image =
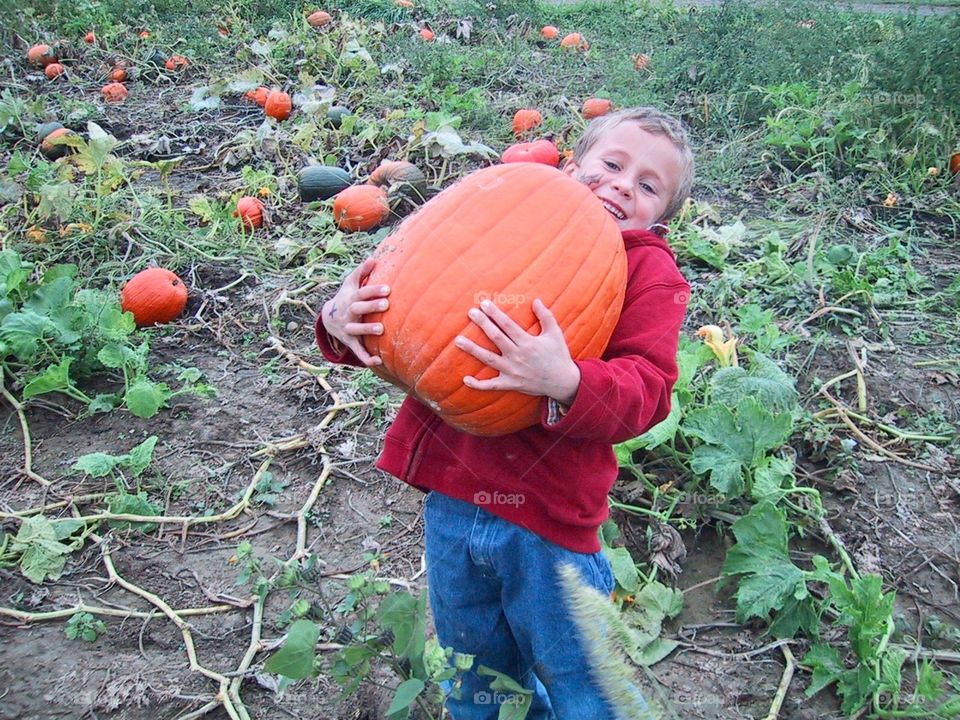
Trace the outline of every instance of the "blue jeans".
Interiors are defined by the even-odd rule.
[[[455,720],[495,720],[503,694],[490,690],[490,677],[475,673],[481,664],[507,675],[535,693],[528,720],[603,720],[626,717],[613,708],[591,676],[589,661],[578,639],[578,630],[567,608],[556,570],[559,563],[573,564],[584,581],[608,596],[614,585],[611,568],[603,553],[580,554],[561,547],[468,503],[431,491],[424,504],[426,559],[430,602],[440,645],[476,656],[472,669],[464,674],[459,700],[449,695],[446,706]],[[638,689],[635,698],[644,703]]]

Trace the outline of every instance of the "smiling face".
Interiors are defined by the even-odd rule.
[[[636,122],[624,121],[605,131],[577,162],[570,160],[563,171],[588,186],[614,218],[621,231],[649,228],[660,220],[677,190],[682,172],[680,153],[672,141],[666,136],[652,133],[640,127]]]

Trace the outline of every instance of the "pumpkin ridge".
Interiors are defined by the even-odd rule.
[[[486,266],[478,271],[476,261],[471,261],[469,254],[472,249],[482,258],[486,252],[482,246],[475,242],[467,242],[465,237],[457,236],[455,243],[442,243],[441,247],[452,255],[449,266],[438,263],[435,255],[427,268],[419,267],[416,276],[419,282],[416,288],[407,287],[407,296],[413,298],[407,306],[400,308],[391,306],[397,326],[391,332],[396,336],[403,336],[408,323],[415,325],[422,324],[421,320],[415,318],[415,313],[420,309],[419,302],[424,296],[422,288],[429,287],[440,280],[449,270],[450,266],[456,264],[477,278],[486,270]],[[408,373],[416,379],[413,387],[417,388],[428,367],[415,370],[418,359],[424,348],[429,348],[435,336],[435,331],[418,349],[416,354],[399,364],[393,364],[400,348],[392,347],[390,357],[380,354],[385,364]],[[463,212],[463,206],[450,201],[448,193],[446,203],[441,206],[446,215],[436,216],[437,209],[426,219],[431,228],[423,233],[426,238],[443,231],[439,229],[453,221],[453,216]],[[419,211],[403,222],[396,236],[398,241],[387,247],[399,248],[410,234],[416,237],[424,218]],[[491,222],[476,228],[475,235],[481,237],[493,234],[496,227],[505,220],[488,214]],[[525,172],[519,176],[528,182],[529,188],[517,188],[524,191],[535,190],[540,180],[535,178],[528,178]],[[407,253],[407,258],[402,264],[395,266],[397,274],[416,253]],[[500,258],[490,258],[489,265],[494,266],[504,261]],[[375,269],[369,282],[378,282]],[[470,324],[464,312],[464,327]],[[383,320],[385,327],[389,332],[389,320]],[[378,321],[383,316],[378,315],[377,319],[364,320],[368,322]],[[415,258],[417,262],[424,263],[423,256]],[[517,174],[516,170],[510,169],[511,177]],[[447,312],[449,308],[442,308],[439,312]],[[456,184],[447,189],[452,191]],[[381,344],[377,339],[378,350]]]
[[[380,261],[366,282],[392,284],[391,310],[365,316],[367,323],[382,317],[385,333],[363,339],[369,350],[384,359],[376,373],[400,386],[458,428],[484,435],[502,434],[538,423],[541,399],[514,392],[472,390],[462,385],[461,376],[493,377],[496,373],[455,346],[451,340],[460,333],[487,347],[494,348],[483,332],[467,318],[467,309],[475,307],[481,293],[488,294],[524,331],[533,332],[540,326],[531,308],[534,291],[555,313],[576,358],[602,351],[600,340],[608,339],[622,305],[610,301],[625,289],[602,284],[622,280],[626,269],[610,271],[625,262],[621,233],[589,189],[558,170],[541,165],[516,163],[512,167],[496,166],[478,171],[475,180],[453,185],[404,221],[394,234],[383,241],[375,254]],[[499,299],[497,293],[514,294],[512,299]],[[608,325],[594,333],[598,321]]]
[[[534,254],[531,247],[518,242],[509,255],[490,256],[487,263],[478,268],[478,260],[462,255],[454,260],[469,267],[475,277],[479,277],[496,268],[505,268],[500,278],[487,277],[491,285],[498,285],[484,290],[486,292],[510,292],[510,287],[518,285],[525,272],[515,274],[509,269],[518,267],[526,269],[548,263],[541,255],[550,248],[542,248]],[[422,387],[434,381],[434,373],[444,375],[441,360],[448,360],[447,352],[464,353],[452,344],[453,338],[438,337],[447,330],[438,324],[410,360],[408,367],[413,370],[417,380],[414,386],[418,393],[422,392]],[[463,327],[459,332],[489,350],[496,351],[495,345],[467,318],[465,308],[463,314]],[[543,226],[554,214],[555,235],[569,225],[570,210],[563,216],[557,216],[554,209],[540,202],[543,216],[538,225]],[[552,182],[544,182],[538,177],[531,177],[529,183],[533,188],[529,195],[531,205],[539,194],[553,195]],[[436,347],[439,338],[447,347],[428,364],[415,371],[422,355],[432,347]],[[475,374],[482,379],[494,376],[477,360],[470,357],[468,374]],[[516,317],[517,313],[513,312],[510,316],[528,332],[536,321],[531,309],[527,309],[530,318]],[[517,221],[511,214],[498,219],[486,232],[477,232],[482,236],[498,234],[497,225]],[[479,243],[472,243],[464,248],[468,253],[472,250],[482,260],[488,253]],[[453,306],[472,301],[468,287],[466,298],[462,294],[454,299]],[[411,320],[412,307],[405,320]],[[551,180],[561,180],[562,176],[556,175]],[[445,268],[441,267],[437,274],[442,275]],[[477,304],[474,299],[469,306]],[[552,250],[556,252],[560,249],[556,247]],[[522,177],[528,179],[525,172]],[[470,390],[477,393],[482,391]]]
[[[569,273],[559,277],[560,258],[544,259],[536,265],[532,264],[524,270],[537,269],[536,275],[528,278],[523,272],[514,281],[523,286],[531,287],[542,286],[544,277],[551,277],[558,290],[552,295],[543,294],[541,300],[558,317],[565,317],[570,325],[564,335],[572,355],[595,356],[592,346],[592,336],[585,341],[579,330],[584,326],[584,319],[597,307],[606,307],[604,299],[597,300],[597,295],[608,281],[609,271],[601,275],[583,276],[579,271],[582,264],[592,252],[584,252],[563,265],[564,270],[569,268]],[[578,248],[592,248],[599,242],[598,237],[603,234],[603,229],[597,229],[593,237],[585,237],[578,242]],[[454,403],[462,398],[464,389],[473,390],[465,386],[456,389],[447,396],[437,401],[441,403]],[[580,204],[570,212],[572,217],[582,217],[582,206],[592,204],[596,199],[591,195],[584,196]],[[531,333],[538,323],[534,317],[533,321],[523,329]],[[611,267],[615,266],[616,257],[611,257]],[[553,245],[546,249],[561,250]],[[485,393],[492,400],[498,399]]]
[[[567,318],[572,325],[566,334],[569,344],[574,330],[583,323],[582,317],[595,305],[592,301],[605,277],[579,277],[580,268],[596,250],[603,228],[590,233],[591,217],[584,221],[583,207],[597,202],[588,189],[578,205],[566,207],[567,213],[563,216],[548,216],[544,220],[555,220],[556,229],[545,229],[544,234],[567,232],[573,244],[550,243],[532,258],[517,257],[525,248],[508,256],[496,259],[494,263],[506,268],[521,268],[520,272],[508,278],[495,291],[514,295],[513,289],[557,285],[556,295],[541,293],[544,303],[555,310],[557,316]],[[453,345],[451,336],[429,366],[420,374],[416,387],[421,393],[423,386],[448,375],[447,366],[457,366],[481,379],[493,378],[497,373],[470,356],[469,368],[453,360],[463,351]],[[490,393],[461,386],[444,397],[428,389],[427,393],[442,406],[453,404],[474,393],[491,403],[499,399]],[[532,310],[532,297],[525,299],[523,306],[507,313],[527,332],[531,332],[539,325]],[[475,325],[465,318],[463,334],[489,350],[496,352],[495,347]],[[425,343],[425,347],[437,346],[435,330]],[[581,354],[584,348],[571,344],[572,355]],[[485,403],[477,400],[476,405],[483,408]],[[543,278],[552,278],[552,282],[545,283]],[[545,184],[544,192],[551,191]],[[566,304],[572,305],[572,310],[566,308]],[[541,221],[541,228],[548,227]]]

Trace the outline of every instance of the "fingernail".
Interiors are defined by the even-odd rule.
[[[462,347],[465,343],[465,338],[462,336],[458,335],[455,339],[455,344]]]
[[[381,287],[381,292],[386,293],[387,293],[390,291],[390,287],[391,286],[385,285]]]
[[[374,332],[378,334],[382,334],[383,330],[383,326],[379,324],[376,324],[374,328]]]
[[[382,301],[378,303],[378,309],[383,310],[387,309],[388,305],[387,301]]]
[[[480,311],[475,308],[471,308],[468,312],[468,316],[472,319],[478,319],[483,316]]]
[[[483,300],[481,303],[481,307],[485,310],[489,310],[492,306],[492,302],[489,300]]]

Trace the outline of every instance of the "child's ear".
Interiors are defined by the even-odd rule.
[[[565,161],[565,163],[561,169],[564,174],[572,176],[578,166],[571,157]]]

